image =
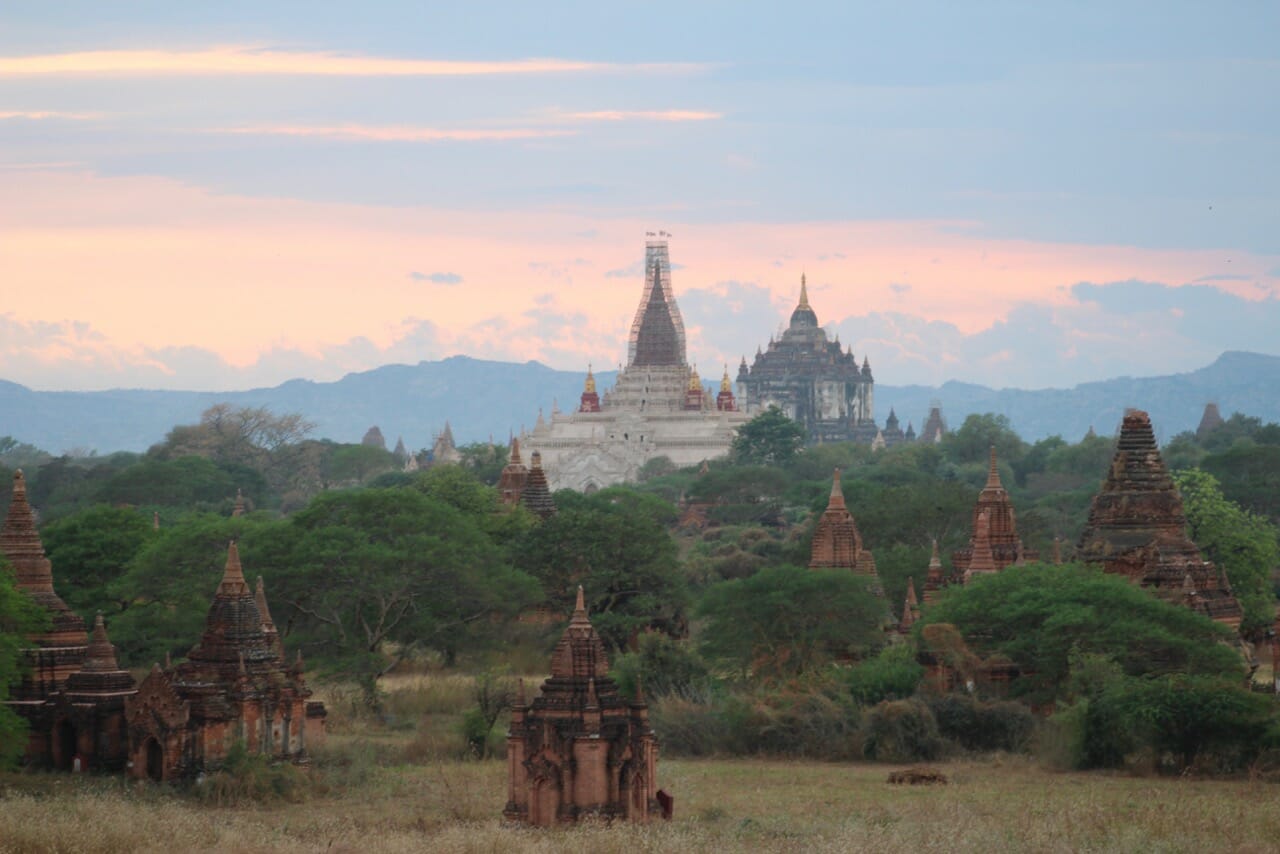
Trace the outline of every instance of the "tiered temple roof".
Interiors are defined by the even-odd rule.
[[[843,349],[839,341],[829,339],[809,301],[806,277],[802,274],[799,300],[781,337],[771,338],[766,349],[758,351],[749,370],[744,359],[738,374],[739,404],[754,414],[773,404],[805,428],[810,442],[845,441],[872,442],[877,432],[873,417],[874,383],[868,359],[864,358],[861,369],[851,349]]]
[[[54,590],[52,568],[36,528],[33,510],[28,502],[24,473],[19,469],[13,476],[12,499],[0,536],[0,550],[14,568],[18,588],[49,612],[52,622],[47,630],[29,638],[32,646],[25,651],[32,670],[10,694],[11,701],[43,701],[60,688],[69,676],[80,668],[87,651],[88,637],[83,619],[72,611]]]
[[[524,487],[520,497],[520,503],[533,513],[545,519],[556,514],[557,510],[542,466],[540,452],[536,451],[531,456],[531,464]]]
[[[882,596],[883,592],[873,556],[870,551],[864,548],[855,520],[847,508],[841,486],[839,468],[834,471],[832,487],[827,508],[818,520],[811,547],[810,569],[829,568],[847,569],[870,579],[873,591]]]
[[[1132,409],[1125,414],[1111,467],[1091,506],[1088,522],[1077,549],[1078,559],[1101,565],[1105,571],[1125,576],[1169,601],[1187,601],[1185,590],[1190,585],[1190,606],[1218,621],[1238,629],[1242,611],[1224,575],[1211,563],[1204,560],[1197,546],[1187,537],[1187,522],[1181,498],[1159,452],[1148,413]]]
[[[525,488],[530,470],[523,463],[520,452],[519,441],[517,437],[512,437],[510,444],[510,450],[508,463],[502,470],[498,484],[498,488],[502,504],[510,506],[518,503]]]
[[[931,404],[928,415],[919,435],[919,440],[923,442],[940,442],[947,432],[947,426],[942,414],[940,404]]]
[[[532,703],[525,702],[523,684],[513,705],[508,736],[508,801],[503,813],[506,818],[543,826],[574,822],[590,816],[644,822],[660,813],[669,817],[669,797],[657,790],[657,745],[642,695],[627,704],[611,677],[604,643],[589,621],[581,586],[570,622],[552,654],[551,674]]]
[[[979,517],[986,514],[987,545],[994,570],[976,568],[975,572],[998,571],[1021,561],[1035,561],[1039,559],[1038,550],[1025,550],[1016,530],[1016,515],[1008,493],[1001,484],[995,447],[991,446],[989,453],[989,465],[987,481],[977,500],[973,513],[973,536],[967,546],[953,553],[952,560],[956,571],[967,576],[977,545]],[[982,555],[982,560],[985,565],[986,556]]]
[[[1219,427],[1221,427],[1225,422],[1222,416],[1217,403],[1210,402],[1206,404],[1196,431],[1197,438],[1203,439]]]

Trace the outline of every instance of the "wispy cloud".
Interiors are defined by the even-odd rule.
[[[464,279],[461,275],[451,272],[443,272],[425,273],[418,271],[413,271],[408,275],[411,280],[422,282],[431,282],[436,284],[453,285],[461,283]]]
[[[88,121],[102,118],[102,113],[84,112],[73,112],[42,110],[0,110],[0,120],[11,120],[15,119],[28,120],[61,120]]]
[[[345,124],[316,126],[300,125],[274,125],[216,129],[220,133],[255,135],[274,135],[386,142],[496,141],[503,141],[571,136],[578,132],[572,130],[548,128],[446,128],[399,126],[377,126]]]
[[[674,110],[638,110],[634,111],[616,110],[607,110],[557,113],[558,118],[576,121],[598,121],[615,122],[638,121],[677,122],[692,122],[717,120],[723,118],[724,113],[709,111],[672,109]]]
[[[703,70],[707,66],[696,63],[605,63],[555,58],[479,61],[394,58],[332,52],[288,51],[249,45],[231,45],[184,51],[164,50],[106,50],[20,56],[0,56],[0,76],[71,75],[119,74],[124,75],[277,75],[340,76],[466,76],[622,72],[645,73],[685,73]]]

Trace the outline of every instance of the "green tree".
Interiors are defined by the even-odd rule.
[[[956,464],[986,464],[991,448],[994,444],[999,459],[1009,465],[1017,464],[1026,452],[1026,445],[1013,429],[1007,416],[990,413],[969,415],[960,428],[945,435],[941,444],[944,454]]]
[[[266,560],[278,570],[272,581],[272,600],[299,622],[297,628],[342,672],[358,679],[370,703],[377,703],[376,679],[402,659],[421,647],[441,651],[449,662],[484,633],[477,630],[496,618],[509,617],[538,598],[536,582],[512,568],[475,520],[442,500],[411,489],[366,489],[323,494],[291,519]]]
[[[6,702],[12,687],[20,683],[26,667],[23,651],[28,636],[46,629],[49,624],[49,614],[17,587],[13,572],[7,561],[0,554],[0,767],[12,766],[23,754],[27,739],[27,723]]]
[[[835,654],[863,655],[883,644],[882,626],[886,615],[886,602],[872,593],[865,579],[842,570],[810,570],[787,566],[769,567],[747,578],[723,582],[706,590],[698,611],[707,621],[702,633],[703,654],[745,676],[775,678],[805,675],[825,666]]]
[[[1023,672],[1014,689],[1033,700],[1046,702],[1064,695],[1073,654],[1095,653],[1113,658],[1128,675],[1187,673],[1242,679],[1245,671],[1243,658],[1226,643],[1232,632],[1185,607],[1160,600],[1124,579],[1085,565],[1033,565],[1008,567],[999,574],[950,590],[925,613],[917,632],[932,624],[953,624],[982,655],[1000,653],[1012,659]]]
[[[496,486],[502,471],[509,459],[509,448],[487,442],[478,442],[464,445],[458,448],[462,458],[462,465],[480,482],[489,486]]]
[[[740,427],[731,448],[731,457],[736,463],[777,466],[786,465],[797,455],[803,446],[806,438],[804,429],[801,425],[789,418],[776,406],[771,405],[762,413]]]
[[[336,445],[322,464],[322,478],[332,486],[364,485],[375,476],[398,469],[394,456],[384,448],[375,445],[357,444]]]
[[[1225,496],[1247,510],[1268,517],[1273,524],[1280,524],[1280,445],[1239,442],[1225,450],[1207,455],[1200,462],[1200,467],[1217,477]]]
[[[664,526],[674,520],[674,507],[654,496],[621,486],[584,496],[564,490],[556,494],[559,513],[528,530],[513,550],[517,565],[542,584],[549,606],[557,613],[570,614],[579,584],[583,587],[592,621],[606,643],[615,650],[623,648],[631,637],[642,629],[651,628],[674,635],[685,634],[688,595],[678,561],[676,545]]]
[[[124,575],[127,568],[153,535],[151,520],[135,509],[96,505],[45,525],[40,532],[47,554],[56,568],[65,602],[87,620],[98,610],[114,612],[123,608],[126,603],[114,603],[108,588]]]
[[[1246,634],[1256,635],[1270,628],[1274,619],[1275,598],[1271,583],[1274,571],[1280,566],[1280,548],[1275,527],[1264,518],[1248,512],[1226,499],[1213,475],[1201,470],[1188,470],[1175,473],[1174,477],[1182,497],[1192,540],[1200,547],[1205,556],[1225,572],[1246,613],[1241,628]]]
[[[276,542],[283,523],[265,520],[255,514],[239,517],[206,513],[189,515],[149,537],[124,574],[106,589],[122,611],[111,620],[111,638],[119,650],[122,665],[143,666],[163,660],[167,653],[179,658],[194,645],[203,630],[204,620],[226,564],[228,544],[236,539],[245,572],[251,581],[259,573],[273,580],[273,568],[264,561],[264,555]]]

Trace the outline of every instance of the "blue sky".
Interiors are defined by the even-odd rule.
[[[1274,4],[1083,3],[631,4],[45,3],[0,8],[0,289],[0,376],[37,387],[236,387],[282,381],[290,370],[325,379],[380,363],[467,354],[575,366],[616,363],[640,281],[621,275],[642,255],[644,230],[672,230],[676,293],[690,327],[691,358],[708,365],[753,352],[791,310],[800,271],[808,270],[820,319],[870,357],[882,383],[939,382],[950,377],[996,385],[1059,385],[1106,376],[1193,369],[1230,346],[1278,352],[1267,333],[1280,289],[1280,108],[1280,8]]]

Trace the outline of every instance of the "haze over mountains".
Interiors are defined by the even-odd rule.
[[[203,409],[220,401],[239,406],[265,406],[277,412],[299,412],[316,423],[315,437],[355,443],[376,423],[391,444],[400,436],[411,450],[427,446],[448,420],[459,444],[489,439],[505,442],[510,431],[533,426],[540,409],[549,416],[554,403],[565,409],[576,407],[584,377],[580,372],[554,370],[538,362],[508,363],[455,356],[413,365],[390,365],[346,376],[336,382],[290,381],[277,386],[234,392],[119,390],[95,392],[36,391],[0,379],[0,432],[57,454],[76,449],[107,453],[118,450],[143,451],[162,439],[174,425],[197,422]],[[931,401],[940,402],[949,425],[957,428],[968,414],[990,412],[1006,415],[1023,438],[1033,440],[1056,434],[1075,442],[1091,427],[1104,434],[1113,432],[1127,406],[1149,410],[1162,441],[1197,425],[1206,401],[1217,401],[1225,417],[1236,411],[1280,422],[1280,357],[1232,350],[1205,367],[1188,373],[1142,378],[1121,377],[1064,389],[998,389],[952,381],[939,387],[875,385],[875,414],[881,426],[893,407],[905,428],[909,420],[919,430]],[[598,372],[596,378],[602,390],[613,385],[615,372]]]

